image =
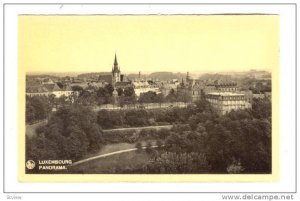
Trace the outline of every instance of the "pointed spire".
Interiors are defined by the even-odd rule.
[[[118,65],[116,53],[115,54],[114,65],[117,66]]]
[[[115,56],[113,68],[112,72],[114,73],[115,72],[120,72],[120,68],[119,68],[116,54],[115,52]]]

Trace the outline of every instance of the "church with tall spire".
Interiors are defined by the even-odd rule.
[[[121,80],[121,73],[120,68],[118,64],[117,57],[116,53],[115,52],[115,56],[114,63],[112,69],[112,81],[113,83],[120,82]]]
[[[128,81],[125,81],[125,78],[123,74],[121,74],[121,70],[118,62],[117,55],[116,53],[115,53],[111,72],[100,72],[99,74],[98,81],[104,83],[111,84],[114,88],[117,87],[121,88],[130,84]]]

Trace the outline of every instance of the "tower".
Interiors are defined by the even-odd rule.
[[[114,66],[113,64],[112,72],[113,84],[117,82],[120,82],[121,78],[120,79],[120,74],[121,72],[119,67],[118,64],[116,53],[115,52]]]
[[[118,93],[116,89],[117,88],[115,88],[112,94],[114,104],[118,104],[119,100],[118,97]]]
[[[189,73],[190,72],[187,72],[186,77],[186,81],[188,82],[190,80]]]

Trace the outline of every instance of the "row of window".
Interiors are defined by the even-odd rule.
[[[218,101],[220,100],[224,100],[222,101],[227,100],[243,100],[245,99],[244,96],[214,96],[208,95],[207,99],[218,100]]]

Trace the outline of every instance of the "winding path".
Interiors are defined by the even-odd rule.
[[[139,148],[133,148],[129,149],[126,149],[118,151],[107,153],[85,159],[72,163],[70,166],[74,166],[84,163],[94,160],[101,158],[104,158],[110,156],[119,154],[123,153],[130,152],[137,150]],[[153,145],[152,147],[151,145],[151,148],[155,148],[159,147],[157,145]],[[141,149],[145,149],[148,147],[144,146],[142,147],[141,148]],[[163,144],[162,146],[164,146]]]
[[[173,126],[174,125],[163,125],[159,126],[152,126],[136,127],[121,128],[113,129],[103,129],[103,132],[121,131],[125,131],[136,130],[134,131],[138,130],[139,131],[145,129],[145,130],[148,129],[155,129],[157,130],[166,129],[170,130]]]

